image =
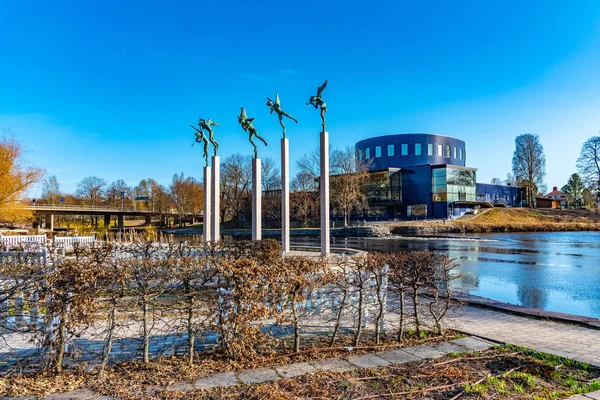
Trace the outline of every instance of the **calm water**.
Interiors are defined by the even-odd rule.
[[[456,289],[475,295],[520,305],[554,311],[600,318],[600,232],[552,232],[548,233],[527,233],[477,234],[431,238],[417,237],[371,238],[335,239],[336,245],[369,250],[394,251],[421,250],[433,250],[447,253],[461,262],[460,277],[456,282]]]

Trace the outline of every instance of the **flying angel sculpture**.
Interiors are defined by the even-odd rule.
[[[199,143],[204,143],[204,151],[203,158],[205,158],[207,167],[209,164],[209,160],[208,151],[209,141],[203,131],[190,124],[190,128],[191,127],[196,131],[195,134],[196,138],[194,144],[193,142],[192,147],[196,142]],[[201,123],[199,122],[203,119],[200,119],[197,125],[201,127]]]
[[[320,113],[322,120],[323,133],[326,129],[325,113],[327,110],[327,105],[325,101],[321,97],[323,90],[327,87],[328,81],[327,79],[322,85],[318,88],[316,96],[311,96],[307,105],[311,104],[316,109],[320,107]]]
[[[217,151],[219,147],[218,143],[215,141],[214,136],[214,131],[212,127],[213,126],[219,127],[220,125],[215,122],[211,119],[205,120],[201,118],[199,120],[198,126],[199,125],[201,130],[205,130],[209,133],[209,137],[208,139],[212,144],[214,148],[214,153],[215,157],[217,155]]]
[[[279,97],[277,93],[275,101],[274,101],[267,97],[267,101],[266,105],[271,108],[270,111],[270,115],[274,112],[278,114],[279,122],[283,130],[283,138],[286,138],[286,130],[285,126],[283,122],[283,116],[287,117],[297,123],[299,122],[293,117],[281,109]]]
[[[255,118],[248,118],[244,107],[241,107],[241,111],[238,117],[238,121],[241,125],[244,131],[249,132],[249,141],[254,147],[255,158],[258,158],[258,150],[256,145],[253,140],[254,136],[260,140],[267,146],[267,142],[258,133],[256,129],[252,124]]]

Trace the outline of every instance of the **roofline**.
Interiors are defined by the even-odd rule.
[[[487,183],[483,182],[479,182],[476,184],[482,185],[499,186],[515,188],[522,188],[522,186],[515,185],[497,184]]]
[[[413,135],[423,135],[436,136],[448,138],[461,141],[467,143],[462,139],[456,138],[451,136],[434,133],[415,132],[417,133],[401,133],[384,135],[376,136],[371,137],[360,140],[355,144],[357,144],[363,141],[373,139],[388,137],[396,136]]]

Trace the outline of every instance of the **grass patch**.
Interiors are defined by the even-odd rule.
[[[595,212],[590,210],[574,209],[557,210],[551,209],[507,208],[494,208],[480,215],[462,218],[454,222],[457,227],[462,229],[463,225],[467,232],[520,232],[543,231],[570,231],[593,230],[600,230],[600,225],[597,220],[598,216]]]
[[[316,398],[339,399],[383,398],[404,399],[449,399],[453,398],[476,399],[563,399],[572,395],[591,392],[600,389],[600,371],[590,368],[584,369],[582,363],[565,363],[562,357],[553,358],[546,354],[506,345],[477,353],[478,357],[488,357],[474,360],[467,357],[474,354],[458,355],[454,353],[440,359],[414,362],[402,365],[373,369],[361,369],[345,373],[320,372],[296,378],[257,385],[216,389],[208,392],[198,392],[191,394],[177,394],[184,398],[225,398],[248,399],[268,398],[279,399],[303,399]],[[453,360],[449,365],[443,362]]]

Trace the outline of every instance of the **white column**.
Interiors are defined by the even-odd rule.
[[[282,187],[281,198],[282,203],[281,206],[281,230],[282,252],[287,254],[290,250],[290,221],[289,198],[289,140],[286,138],[282,138],[281,143],[281,183]]]
[[[262,194],[261,189],[261,159],[255,158],[252,161],[252,240],[262,240],[262,228],[261,219],[262,215],[261,202],[261,198]]]
[[[321,255],[327,255],[330,253],[330,219],[329,196],[329,145],[328,132],[320,132],[320,197],[321,219]]]
[[[204,204],[203,227],[203,243],[206,243],[212,241],[211,232],[211,200],[212,195],[211,180],[211,168],[208,166],[204,166]]]
[[[220,157],[216,155],[212,157],[212,215],[212,232],[211,236],[212,240],[216,242],[220,240]]]

